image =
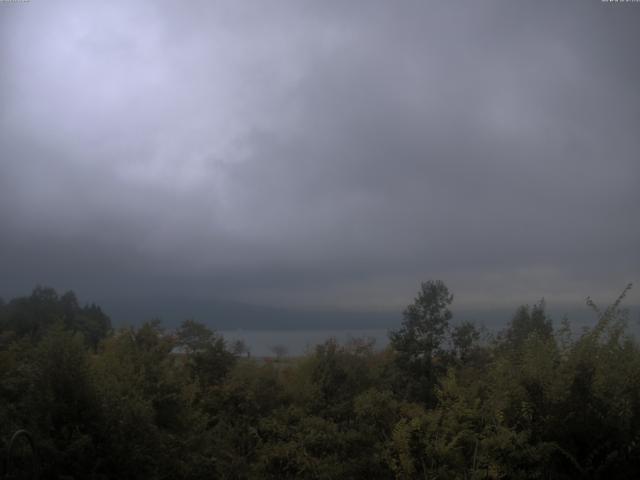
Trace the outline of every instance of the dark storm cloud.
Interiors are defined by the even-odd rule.
[[[269,4],[146,2],[128,3],[36,2],[0,6],[3,75],[0,81],[0,189],[2,291],[6,296],[41,281],[92,296],[171,295],[187,298],[211,297],[285,305],[395,308],[409,300],[420,279],[443,277],[466,305],[533,300],[541,296],[569,304],[588,294],[606,296],[640,274],[639,167],[640,58],[637,54],[639,6],[595,2],[408,2],[404,3],[274,2]]]

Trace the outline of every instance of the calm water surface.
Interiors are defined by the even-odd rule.
[[[382,349],[388,344],[388,329],[353,329],[351,330],[226,330],[220,331],[229,344],[242,339],[250,350],[252,356],[274,356],[273,347],[282,346],[286,348],[288,355],[301,355],[311,350],[328,339],[333,337],[342,344],[354,338],[369,338],[375,340],[375,348]]]

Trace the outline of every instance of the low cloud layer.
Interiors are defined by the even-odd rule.
[[[503,306],[544,297],[559,304],[575,304],[587,295],[609,301],[627,282],[640,280],[640,135],[639,5],[580,1],[558,2],[177,2],[173,1],[0,3],[0,263],[0,296],[27,292],[36,282],[75,290],[84,298],[145,298],[214,299],[303,308],[396,309],[411,300],[420,279],[445,279],[465,307]],[[630,301],[640,302],[637,288]]]

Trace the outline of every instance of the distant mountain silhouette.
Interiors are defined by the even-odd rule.
[[[166,326],[175,326],[184,319],[193,318],[217,330],[238,328],[247,329],[284,329],[288,330],[307,329],[375,328],[392,328],[400,321],[401,315],[395,312],[379,312],[328,310],[310,310],[247,304],[239,302],[224,301],[180,300],[153,300],[104,300],[99,302],[110,316],[115,325],[137,324],[153,318],[160,318]]]
[[[175,326],[184,319],[192,318],[206,324],[215,330],[246,329],[260,330],[375,329],[397,328],[402,320],[402,309],[395,311],[350,311],[335,309],[306,309],[268,306],[220,300],[157,299],[158,298],[125,300],[107,299],[97,301],[111,318],[115,326],[139,324],[149,319],[160,318],[167,327]],[[453,309],[454,316],[453,323],[467,319],[494,331],[503,328],[512,317],[518,305],[514,304],[513,308],[475,309]],[[586,305],[567,308],[549,306],[548,311],[557,326],[564,315],[567,315],[573,326],[578,329],[595,324],[595,315]],[[640,333],[640,306],[631,306],[630,331]]]

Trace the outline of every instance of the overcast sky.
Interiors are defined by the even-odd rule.
[[[76,291],[82,300],[139,298],[216,299],[286,307],[396,310],[412,300],[421,280],[442,278],[455,293],[457,305],[467,308],[512,305],[544,298],[555,304],[577,304],[587,296],[610,301],[628,282],[640,282],[640,3],[603,3],[599,0],[553,1],[289,1],[34,1],[0,5],[0,297],[23,294],[39,283]],[[630,296],[631,303],[640,303],[639,284]]]

